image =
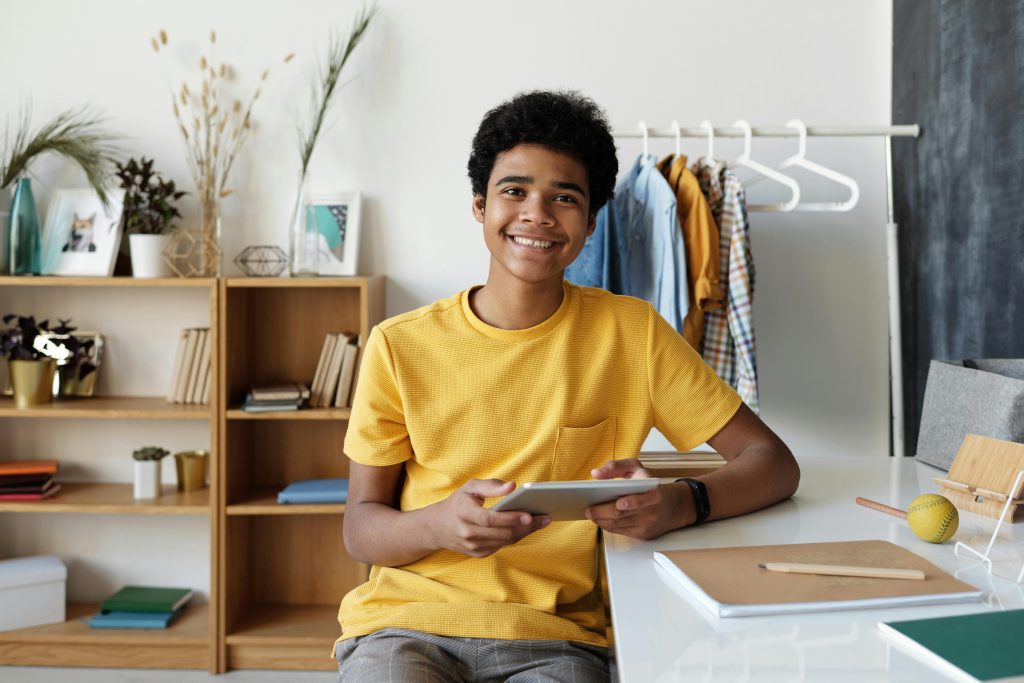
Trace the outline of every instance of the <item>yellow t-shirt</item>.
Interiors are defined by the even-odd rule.
[[[400,500],[401,510],[418,509],[446,498],[470,478],[534,481],[590,479],[590,470],[614,458],[635,457],[653,425],[681,450],[688,450],[716,434],[739,408],[740,399],[646,301],[567,283],[561,306],[549,319],[527,330],[504,330],[489,326],[476,317],[468,303],[469,290],[388,320],[373,329],[366,345],[344,448],[351,460],[374,467],[406,462],[406,477]],[[340,608],[341,640],[393,626],[448,636],[508,639],[570,640],[605,646],[604,618],[597,578],[597,526],[588,521],[556,522],[485,558],[472,558],[445,549],[399,568],[373,567],[368,582],[346,594]]]

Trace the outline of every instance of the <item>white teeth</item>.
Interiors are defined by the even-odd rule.
[[[527,246],[546,249],[552,246],[554,242],[548,241],[539,241],[517,236],[512,236],[512,239],[517,243]]]

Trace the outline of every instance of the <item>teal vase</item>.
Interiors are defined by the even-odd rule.
[[[41,229],[39,215],[31,187],[30,178],[21,178],[16,185],[10,210],[9,243],[8,247],[9,271],[11,275],[39,275],[41,266]]]

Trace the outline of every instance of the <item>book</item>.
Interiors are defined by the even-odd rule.
[[[0,493],[0,501],[36,501],[46,499],[52,497],[58,493],[61,488],[60,484],[54,484],[49,488],[42,492],[22,493]]]
[[[349,338],[349,342],[344,347],[342,362],[337,387],[332,404],[336,407],[340,408],[344,408],[348,406],[358,353],[358,348],[355,336]]]
[[[180,336],[176,351],[174,362],[172,368],[171,377],[166,399],[169,402],[174,402],[177,388],[177,384],[184,358],[187,341],[187,330],[182,330]]]
[[[344,334],[337,335],[330,362],[327,368],[324,383],[321,394],[321,399],[318,405],[320,407],[332,407],[336,390],[339,381],[341,368],[343,361],[345,349],[349,342],[350,337]]]
[[[91,628],[118,628],[141,629],[165,629],[179,612],[143,612],[113,611],[111,612],[100,612],[89,619],[88,623]]]
[[[310,394],[309,389],[303,383],[286,382],[281,383],[253,386],[250,393],[254,401],[291,401],[299,399],[308,399]]]
[[[52,459],[40,459],[38,460],[26,460],[0,461],[0,475],[52,475],[56,473],[59,467],[59,461]]]
[[[655,552],[653,560],[665,570],[664,574],[713,614],[722,618],[775,614],[784,614],[975,601],[982,600],[983,592],[950,576],[936,566],[902,547],[885,541],[871,540],[822,543],[701,549]],[[790,562],[919,569],[925,572],[925,581],[909,581],[875,578],[827,576],[773,572],[758,568],[759,563]]]
[[[298,410],[301,404],[301,399],[297,399],[289,401],[258,401],[252,398],[251,392],[246,397],[242,405],[242,410],[249,412],[271,412],[287,410]]]
[[[343,503],[347,502],[348,484],[348,479],[314,479],[294,482],[278,493],[277,503],[282,504],[290,504]]]
[[[42,473],[40,474],[8,474],[0,475],[0,486],[41,486],[54,477],[49,473]]]
[[[197,404],[201,403],[204,389],[204,384],[206,380],[210,366],[211,340],[211,335],[209,329],[204,329],[201,333],[201,340],[200,353],[195,380],[192,389],[189,402],[193,404]]]
[[[198,328],[196,331],[196,339],[192,361],[183,399],[183,403],[188,404],[194,403],[194,395],[196,391],[196,385],[199,378],[204,346],[206,342],[207,332],[206,328]]]
[[[1024,609],[1003,611],[996,610],[973,614],[893,622],[880,622],[878,626],[883,638],[954,680],[966,681],[1019,680],[1024,676],[1024,657],[1020,652],[1020,635],[1024,630]]]
[[[185,403],[186,392],[189,378],[191,373],[191,368],[195,358],[196,352],[196,346],[198,339],[198,331],[195,327],[184,330],[185,338],[185,348],[183,355],[182,364],[177,379],[174,398],[175,403]]]
[[[126,586],[105,600],[101,604],[101,612],[148,612],[171,613],[177,611],[192,597],[193,593],[190,589],[182,588],[148,587],[144,586]]]
[[[311,395],[309,401],[310,407],[318,407],[322,392],[323,383],[326,372],[326,368],[329,363],[333,349],[336,335],[330,333],[326,335],[314,376],[311,385]]]
[[[57,484],[51,475],[50,476],[40,483],[35,483],[11,485],[1,477],[0,479],[0,494],[44,493]]]

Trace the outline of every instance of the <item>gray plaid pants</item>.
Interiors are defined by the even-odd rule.
[[[369,635],[352,638],[339,643],[335,652],[339,666],[338,683],[450,683],[456,681],[471,683],[505,682],[511,683],[607,683],[610,679],[608,650],[601,647],[566,641],[530,640],[504,640],[439,636],[412,630],[388,628]]]

